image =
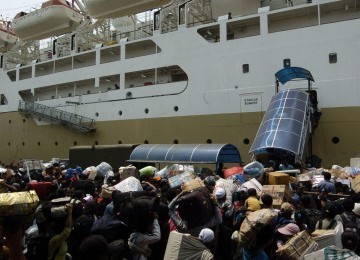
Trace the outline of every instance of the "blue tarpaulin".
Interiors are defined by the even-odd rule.
[[[314,81],[312,74],[307,70],[303,68],[297,67],[288,67],[278,71],[275,75],[277,81],[278,81],[282,84],[284,84],[294,79],[306,79],[309,81]]]

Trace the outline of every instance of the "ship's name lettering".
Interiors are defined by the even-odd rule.
[[[251,105],[258,104],[258,98],[246,98],[245,101],[245,105]]]

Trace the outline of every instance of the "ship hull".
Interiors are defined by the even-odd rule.
[[[22,158],[36,158],[46,160],[56,157],[68,158],[70,146],[123,144],[132,143],[172,143],[176,142],[183,143],[231,143],[238,147],[243,161],[250,161],[249,150],[258,128],[263,114],[259,112],[251,113],[242,113],[196,116],[191,116],[149,119],[123,120],[96,122],[97,129],[96,133],[84,135],[70,130],[60,125],[52,124],[38,126],[32,118],[24,118],[17,112],[1,113],[0,119],[3,124],[0,131],[2,137],[0,143],[2,150],[0,159],[4,162],[8,162]],[[360,107],[351,108],[335,108],[322,110],[322,117],[318,127],[314,131],[312,143],[313,154],[323,159],[322,167],[330,167],[335,163],[342,165],[349,165],[349,159],[356,156],[356,151],[360,152],[360,145],[358,135],[360,124],[359,118],[354,116],[360,114]]]

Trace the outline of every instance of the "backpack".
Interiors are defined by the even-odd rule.
[[[249,249],[253,248],[255,245],[256,240],[256,236],[259,230],[273,222],[277,215],[277,213],[269,209],[262,209],[257,211],[256,211],[249,214],[242,223],[240,227],[240,231],[238,237],[238,239],[239,245]]]

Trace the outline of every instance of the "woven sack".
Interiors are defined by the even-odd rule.
[[[0,195],[0,217],[13,216],[19,216],[28,215],[34,213],[37,206],[39,202],[39,198],[34,190],[22,192],[2,193]]]

